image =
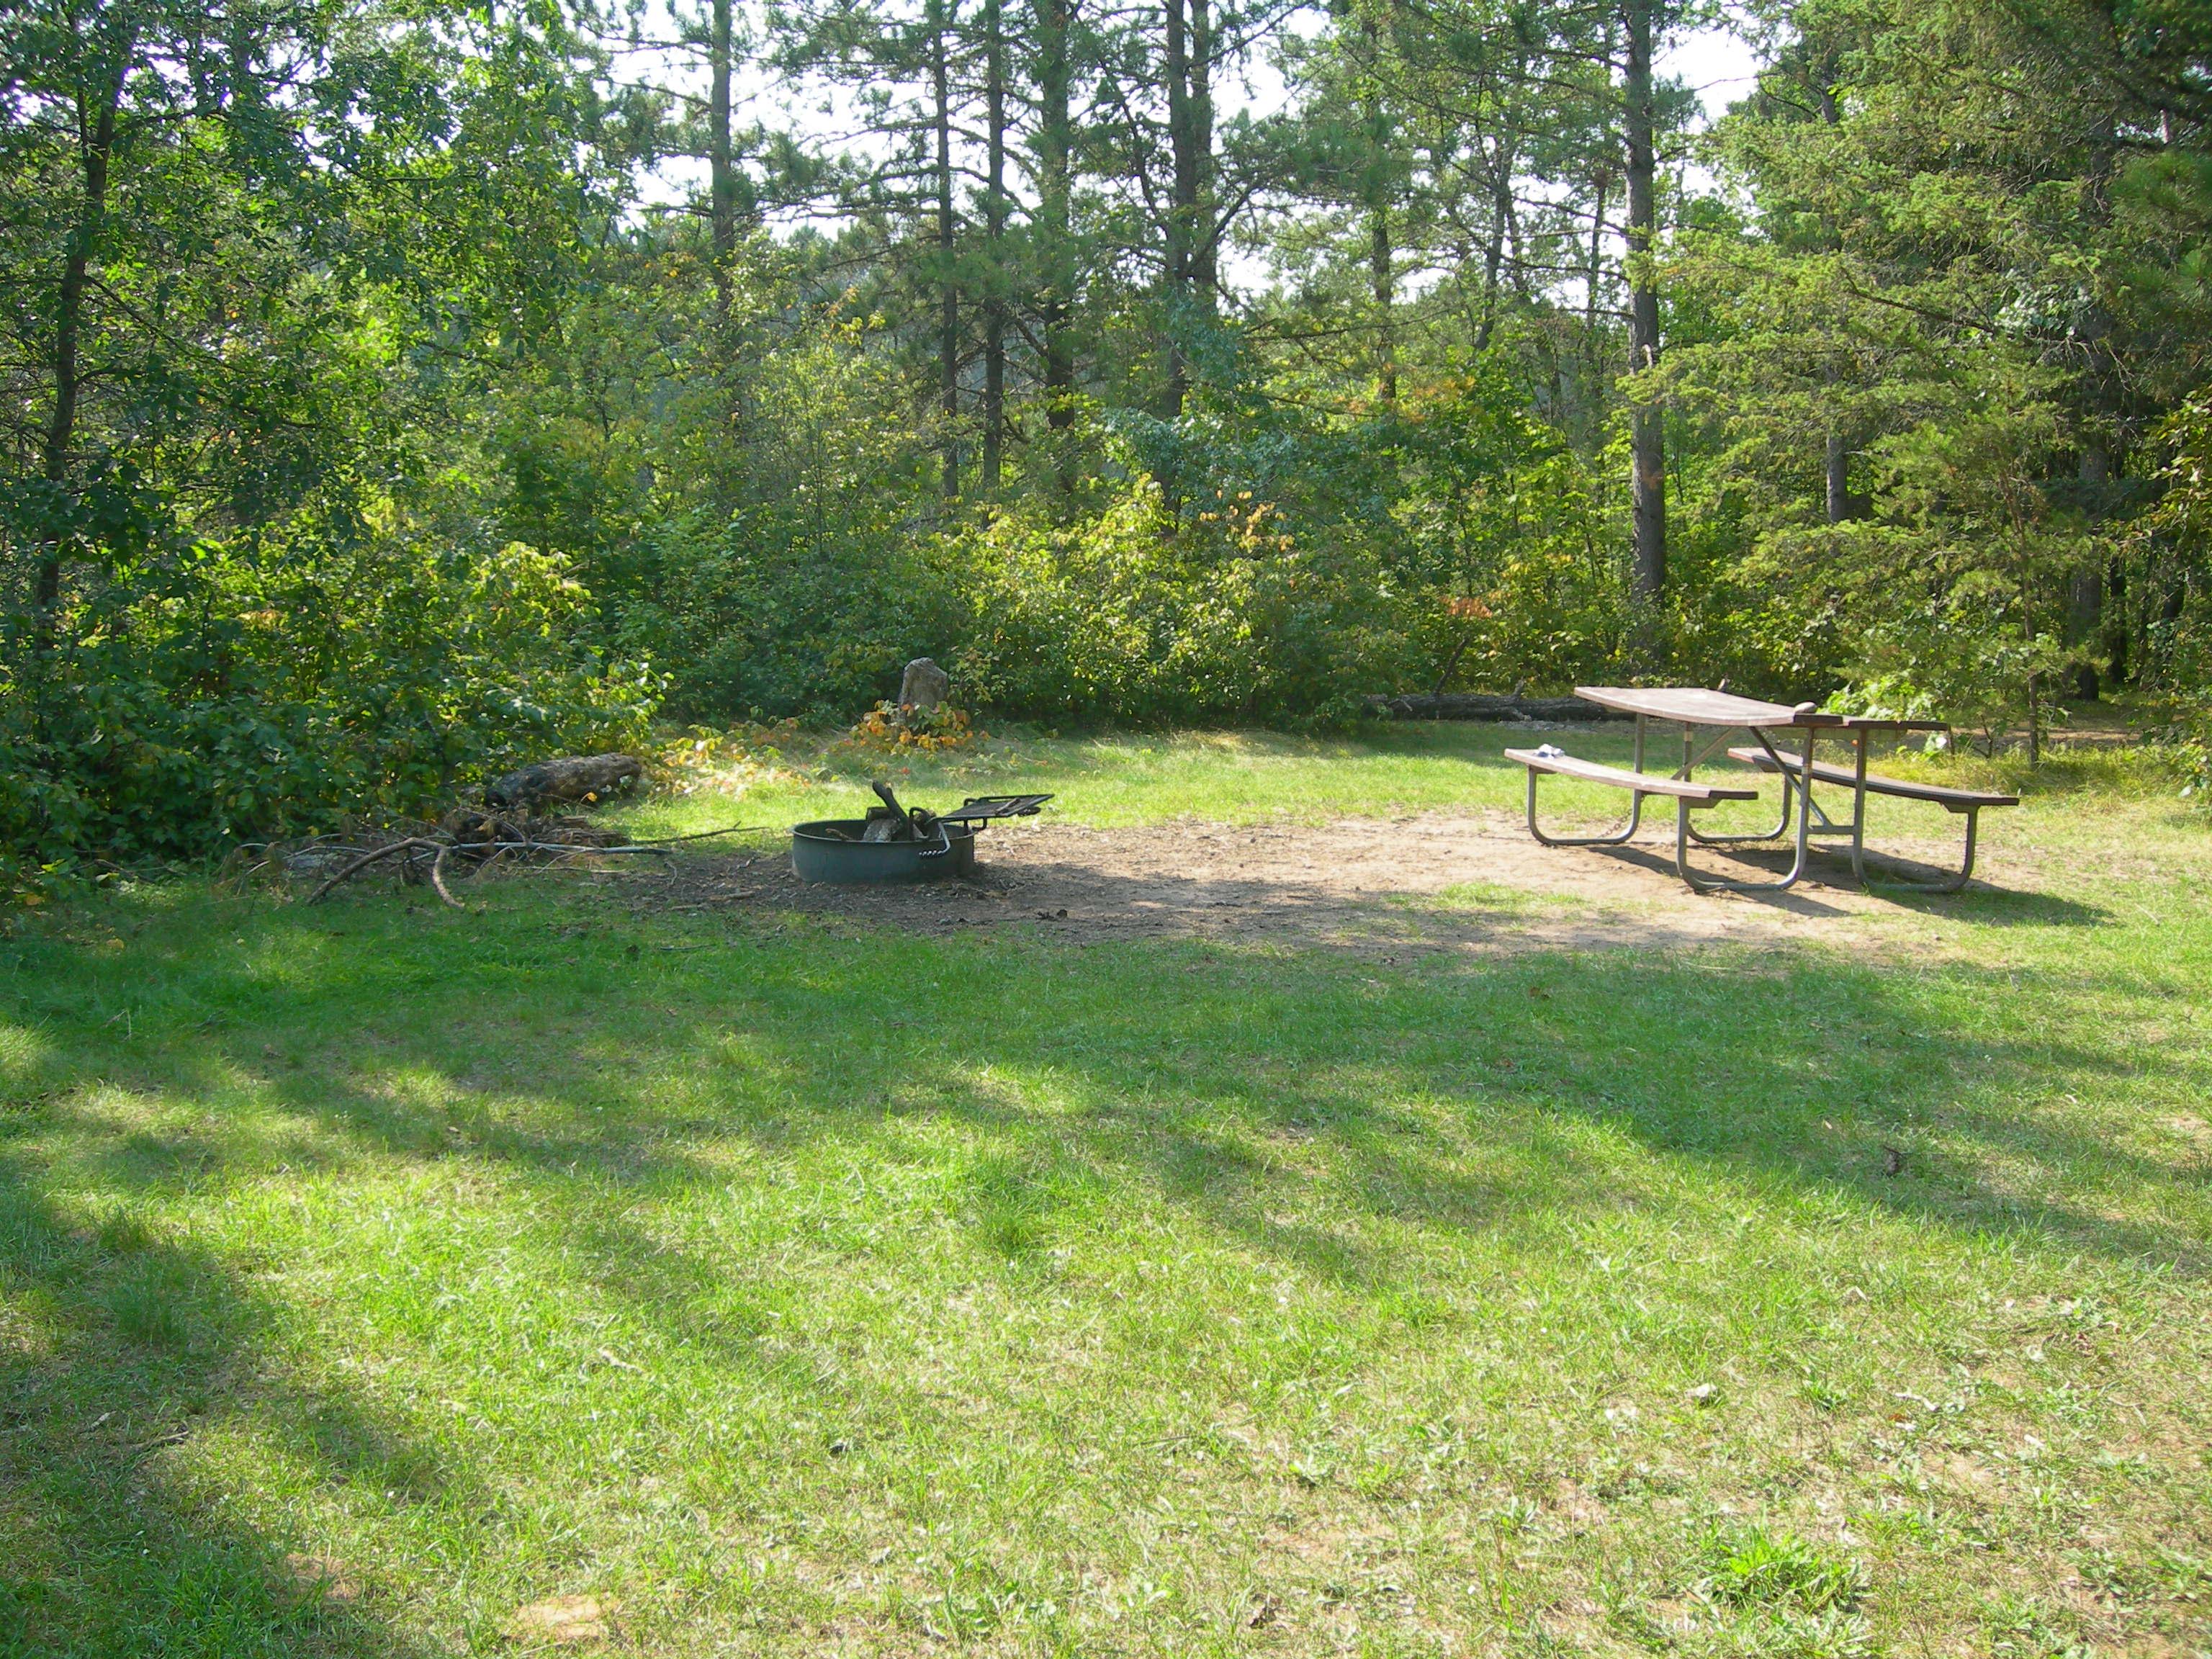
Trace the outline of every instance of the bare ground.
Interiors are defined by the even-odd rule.
[[[1079,944],[1143,937],[1193,938],[1329,947],[1383,955],[1559,947],[1656,947],[1815,936],[1840,942],[1901,911],[1899,900],[1852,887],[1844,860],[1816,853],[1808,880],[1780,896],[1692,895],[1674,873],[1671,834],[1616,849],[1543,848],[1511,814],[1491,813],[1342,819],[1318,826],[1236,826],[1202,823],[1112,830],[1029,822],[993,827],[981,837],[975,878],[915,886],[838,886],[801,884],[780,839],[766,839],[731,856],[684,860],[648,907],[698,911],[810,914],[916,933],[1017,927]],[[1745,863],[1707,849],[1692,854],[1704,872],[1758,879],[1787,867],[1782,855],[1762,850]],[[1903,854],[1936,861],[1956,855],[1954,847],[1931,842],[1898,845]]]

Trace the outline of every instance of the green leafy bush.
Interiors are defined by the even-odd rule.
[[[2130,544],[2130,586],[2150,597],[2153,607],[2142,629],[2146,645],[2140,678],[2151,707],[2162,721],[2160,737],[2183,778],[2182,793],[2204,807],[2212,808],[2212,593],[2203,578],[2203,561],[2212,543],[2212,392],[2191,399],[2161,431],[2170,457],[2160,477],[2166,493]]]
[[[500,441],[505,480],[494,509],[513,536],[571,553],[600,605],[606,646],[668,666],[671,711],[684,720],[799,718],[840,726],[897,688],[900,666],[915,655],[945,651],[958,629],[957,597],[926,568],[925,554],[945,515],[937,458],[874,319],[804,296],[791,267],[792,253],[752,243],[732,266],[730,314],[720,318],[704,294],[660,295],[660,307],[611,320],[639,360],[623,368],[630,401],[611,410],[568,404],[575,379],[598,380],[592,360],[564,364],[510,415]]]
[[[943,545],[944,574],[962,590],[971,620],[953,669],[967,694],[997,709],[1035,718],[1103,718],[1145,723],[1239,720],[1313,725],[1351,719],[1365,693],[1408,655],[1411,633],[1404,600],[1358,552],[1306,546],[1293,531],[1278,530],[1272,502],[1218,494],[1178,514],[1153,478],[1140,476],[1100,514],[1063,526],[1034,511],[1009,513]]]
[[[1587,476],[1558,437],[1528,415],[1515,388],[1492,368],[1407,379],[1395,405],[1336,422],[1266,403],[1206,407],[1176,422],[1126,417],[1104,449],[1125,483],[1094,484],[1079,503],[1030,500],[939,544],[943,576],[963,594],[968,635],[957,660],[965,681],[994,708],[1033,717],[1334,725],[1353,717],[1365,696],[1443,683],[1563,684],[1620,659],[1627,631],[1625,583],[1619,557],[1605,549]]]
[[[290,547],[245,551],[200,543],[112,583],[74,618],[71,636],[43,655],[18,644],[0,708],[0,838],[18,882],[82,859],[205,856],[243,839],[296,834],[356,814],[434,814],[462,787],[490,772],[549,753],[641,741],[659,700],[659,681],[640,665],[608,665],[574,644],[591,599],[556,558],[512,543],[477,555],[447,552],[398,538],[369,538],[333,548],[307,538]]]

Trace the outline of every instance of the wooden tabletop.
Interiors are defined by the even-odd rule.
[[[1820,712],[1813,703],[1787,706],[1696,687],[1638,688],[1577,686],[1575,695],[1600,706],[1619,711],[1691,726],[1753,728],[1797,726],[1841,726],[1844,717]]]
[[[1825,729],[1948,730],[1948,723],[1940,720],[1832,714],[1820,710],[1814,704],[1783,705],[1697,687],[1629,688],[1577,686],[1576,696],[1604,708],[1685,725],[1729,728],[1809,727]]]

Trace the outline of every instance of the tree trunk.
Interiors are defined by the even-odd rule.
[[[1165,75],[1172,174],[1164,249],[1168,362],[1165,406],[1169,417],[1180,416],[1188,391],[1188,369],[1181,341],[1182,320],[1179,312],[1189,282],[1195,205],[1195,166],[1190,155],[1190,65],[1184,0],[1164,0]]]
[[[1053,460],[1057,481],[1063,492],[1073,489],[1072,460],[1060,441],[1073,425],[1074,353],[1071,328],[1076,285],[1072,222],[1071,0],[1038,0],[1036,15],[1038,36],[1038,201],[1036,234],[1042,278],[1038,300],[1047,426],[1055,440]]]
[[[1200,315],[1211,317],[1218,285],[1218,240],[1222,227],[1215,220],[1214,105],[1210,87],[1214,40],[1209,0],[1187,0],[1190,21],[1190,46],[1187,106],[1190,129],[1188,149],[1193,177],[1188,193],[1192,217],[1193,255],[1190,278],[1193,301]]]
[[[713,0],[709,38],[710,81],[709,120],[710,218],[717,320],[726,331],[732,305],[732,276],[730,264],[734,251],[737,226],[737,182],[732,149],[732,0]]]
[[[958,348],[959,301],[955,261],[954,183],[951,156],[951,117],[945,0],[932,0],[932,73],[935,109],[937,232],[940,299],[939,339],[941,410],[944,418],[942,492],[946,498],[957,498],[961,485],[958,431]]]
[[[1376,373],[1377,397],[1386,405],[1395,404],[1398,390],[1394,313],[1395,288],[1392,249],[1387,210],[1379,202],[1371,211],[1370,231],[1370,260],[1372,292],[1376,318]]]
[[[58,293],[52,361],[54,404],[42,442],[42,475],[50,484],[65,484],[76,434],[84,376],[80,359],[83,305],[93,257],[104,227],[109,171],[118,116],[135,40],[126,29],[116,42],[115,59],[88,131],[80,114],[79,134],[83,198],[80,216],[67,240]],[[41,664],[52,655],[58,641],[65,538],[59,533],[40,551],[33,573],[33,654]]]
[[[2100,564],[2088,567],[2075,574],[2069,584],[2067,632],[2069,643],[2079,647],[2098,642],[2103,629],[2104,571]],[[2077,470],[2083,510],[2093,524],[2103,519],[2111,483],[2111,453],[2100,438],[2090,437],[2083,440]],[[2102,689],[2098,670],[2093,664],[2077,664],[2074,671],[2075,695],[2082,701],[2098,702]]]
[[[1654,15],[1659,0],[1625,0],[1622,15],[1628,39],[1624,109],[1629,201],[1627,240],[1630,265],[1632,382],[1653,374],[1660,356],[1659,295],[1650,259],[1656,231],[1656,167],[1652,73]],[[1633,544],[1632,583],[1636,598],[1647,605],[1656,604],[1665,587],[1667,568],[1663,412],[1648,395],[1637,398],[1632,417]]]
[[[2110,678],[2116,686],[2126,685],[2131,680],[2131,662],[2126,601],[2127,596],[2125,561],[2117,556],[2110,562],[2107,573],[2107,603],[2105,607],[2106,640]]]
[[[1849,449],[1842,432],[1832,429],[1826,434],[1825,459],[1826,522],[1832,526],[1844,523],[1856,516],[1848,486]]]
[[[1210,87],[1212,40],[1209,0],[1164,0],[1166,88],[1172,173],[1165,246],[1168,354],[1167,411],[1171,417],[1181,414],[1190,386],[1190,368],[1183,337],[1190,327],[1210,314],[1218,284],[1219,225],[1213,220],[1213,107]]]
[[[986,0],[987,67],[987,182],[985,211],[988,247],[985,307],[985,376],[982,413],[982,477],[986,489],[995,490],[1000,483],[1005,414],[1006,339],[1006,330],[1005,235],[1006,212],[1005,175],[1006,154],[1006,65],[1000,0]]]
[[[2114,462],[2111,437],[2122,406],[2121,373],[2113,349],[2114,322],[2100,301],[2094,297],[2079,325],[2081,339],[2088,348],[2087,363],[2080,384],[2085,404],[2077,470],[2079,500],[2083,515],[2093,530],[2102,526],[2112,510]],[[2078,648],[2098,647],[2105,633],[2104,572],[2100,562],[2075,574],[2069,585],[2066,633],[2068,643]],[[2101,233],[2112,216],[2109,186],[2119,164],[2119,148],[2111,126],[2101,124],[2094,135],[2094,161],[2087,173],[2092,185],[2086,208],[2087,229]],[[2083,701],[2098,701],[2102,689],[2097,667],[2085,662],[2074,667],[2075,693]]]
[[[1474,346],[1478,356],[1487,350],[1494,331],[1500,294],[1501,276],[1511,217],[1511,188],[1510,153],[1501,135],[1491,161],[1492,218],[1485,253],[1484,306]]]
[[[1368,130],[1367,182],[1370,283],[1375,317],[1374,368],[1376,398],[1387,407],[1395,404],[1397,394],[1395,319],[1395,275],[1389,211],[1391,121],[1370,87],[1363,111]],[[1362,24],[1370,75],[1379,72],[1382,53],[1378,26],[1371,15]]]
[[[1599,350],[1604,248],[1613,180],[1608,171],[1601,167],[1593,182],[1594,203],[1589,244],[1585,261],[1585,322],[1583,352],[1587,369],[1594,374]]]
[[[1849,490],[1849,444],[1842,428],[1832,425],[1825,438],[1825,501],[1826,522],[1832,526],[1844,523],[1858,516],[1859,509]],[[1834,94],[1835,65],[1832,59],[1821,62],[1814,94],[1823,123],[1832,129],[1841,124],[1840,107]],[[1823,377],[1832,388],[1841,377],[1832,365]],[[1831,247],[1839,246],[1832,236],[1826,240]],[[1831,393],[1832,404],[1836,394]]]

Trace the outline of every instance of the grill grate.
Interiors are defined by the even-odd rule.
[[[1036,816],[1042,805],[1054,798],[1050,793],[969,798],[960,807],[937,814],[940,821],[973,825],[993,820]]]

